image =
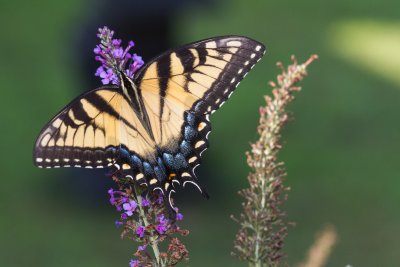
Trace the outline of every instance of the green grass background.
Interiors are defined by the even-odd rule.
[[[290,108],[294,116],[284,133],[284,149],[281,155],[287,166],[288,176],[286,182],[292,189],[285,207],[290,221],[297,223],[290,229],[286,244],[289,265],[294,265],[303,259],[316,234],[328,222],[336,227],[340,239],[326,266],[400,266],[400,167],[399,163],[400,107],[400,2],[394,0],[370,1],[279,1],[215,1],[215,5],[202,8],[193,7],[177,13],[173,22],[172,46],[215,35],[238,34],[250,36],[266,44],[268,48],[268,54],[247,77],[227,104],[212,117],[213,131],[210,136],[211,148],[206,152],[199,174],[212,198],[207,202],[192,189],[178,196],[178,203],[185,216],[184,225],[192,232],[185,240],[190,252],[189,266],[246,266],[229,255],[237,227],[228,217],[239,212],[240,199],[235,192],[246,186],[247,169],[244,153],[257,136],[258,107],[263,104],[263,95],[271,92],[266,83],[278,74],[275,62],[282,59],[287,64],[292,53],[302,60],[316,52],[321,59],[310,67],[309,75],[302,84],[303,90]],[[119,230],[112,225],[117,215],[107,201],[107,187],[95,189],[96,185],[80,187],[79,182],[91,173],[35,169],[32,164],[32,147],[38,132],[48,119],[87,86],[70,57],[75,53],[70,45],[75,31],[96,9],[95,1],[4,1],[0,1],[0,88],[1,92],[0,161],[2,180],[0,191],[0,266],[127,266],[134,244],[119,238]],[[73,186],[59,177],[69,175]],[[99,173],[98,181],[108,179]],[[91,60],[91,54],[81,60]],[[96,28],[86,34],[95,34]],[[105,194],[94,194],[96,190]],[[92,197],[81,197],[83,193]]]

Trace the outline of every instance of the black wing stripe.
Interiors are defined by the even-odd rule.
[[[168,80],[164,79],[159,79],[159,104],[160,112],[159,117],[160,133],[161,139],[163,135],[162,121],[164,106],[164,99],[168,85]],[[171,65],[170,67],[171,61],[167,60],[169,61],[165,61],[161,64],[157,64],[157,75],[162,77],[163,76],[170,76],[171,74]]]

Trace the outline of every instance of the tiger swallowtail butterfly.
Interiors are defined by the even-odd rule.
[[[119,72],[120,86],[104,86],[84,93],[71,102],[44,127],[37,139],[34,150],[34,164],[41,168],[75,167],[92,168],[115,167],[123,175],[130,178],[137,184],[147,186],[149,190],[159,190],[170,199],[176,185],[194,184],[206,196],[203,188],[199,185],[194,171],[201,161],[202,154],[208,147],[208,137],[211,130],[209,116],[226,102],[240,82],[265,53],[265,45],[246,37],[234,36],[211,38],[192,43],[166,52],[154,58],[139,70],[132,79],[123,72]]]

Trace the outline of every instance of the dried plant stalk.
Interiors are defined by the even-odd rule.
[[[306,67],[318,57],[314,54],[304,63],[299,65],[293,55],[292,58],[293,63],[285,69],[281,62],[276,65],[283,71],[277,78],[277,82],[270,82],[273,97],[265,96],[266,106],[260,108],[260,119],[258,128],[259,140],[251,146],[251,151],[247,153],[247,162],[252,170],[248,177],[250,187],[238,192],[244,198],[243,207],[243,212],[238,219],[231,217],[241,225],[234,243],[235,255],[240,259],[248,262],[250,266],[278,266],[284,255],[282,250],[287,231],[288,224],[284,219],[286,214],[280,209],[286,198],[289,188],[282,184],[286,174],[284,163],[277,160],[277,155],[282,147],[280,143],[282,127],[287,123],[289,117],[285,107],[294,99],[293,93],[301,90],[296,84],[306,76]]]

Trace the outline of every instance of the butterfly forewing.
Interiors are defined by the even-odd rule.
[[[122,146],[143,157],[153,155],[155,146],[153,141],[149,136],[127,100],[116,89],[104,88],[100,88],[89,92],[76,99],[55,117],[42,131],[38,138],[35,146],[34,157],[35,164],[40,167],[103,167],[108,166],[113,162],[117,155],[117,148]]]
[[[162,102],[164,97],[177,97],[185,101],[182,104],[197,115],[201,115],[211,113],[217,109],[223,104],[246,74],[263,55],[265,51],[265,47],[260,43],[246,37],[229,36],[208,39],[187,45],[163,54],[152,61],[139,74],[135,82],[143,90],[151,90],[156,92],[160,96],[158,102]]]

